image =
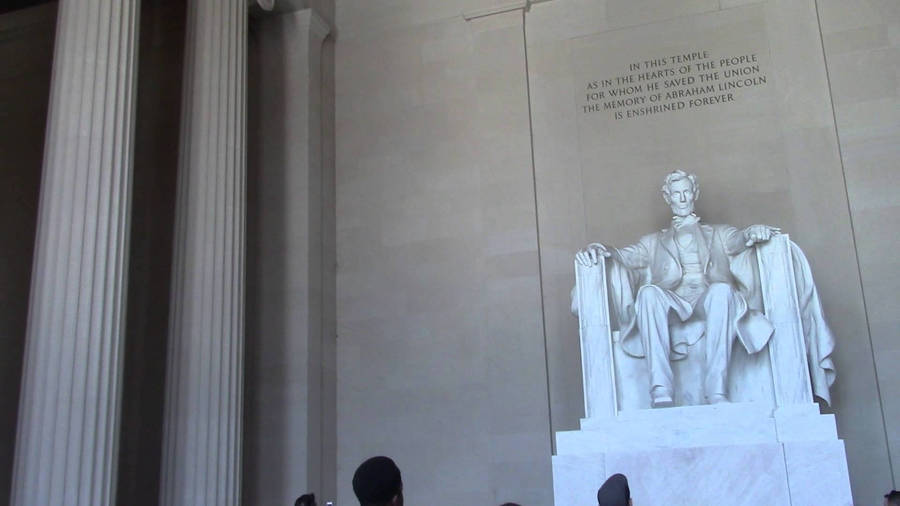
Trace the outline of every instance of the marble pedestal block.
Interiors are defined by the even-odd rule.
[[[724,504],[735,505],[852,505],[844,445],[838,438],[833,415],[821,415],[815,403],[773,409],[762,404],[735,403],[620,412],[614,419],[582,419],[580,431],[557,432],[557,454],[553,458],[554,496],[556,506],[596,505],[596,491],[609,475],[621,472],[628,477],[634,504],[703,505]]]

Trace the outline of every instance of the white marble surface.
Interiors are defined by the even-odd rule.
[[[778,440],[783,442],[796,441],[834,440],[838,438],[836,427],[835,418],[833,414],[824,414],[813,417],[803,416],[792,416],[788,415],[780,416],[776,416],[775,421]]]
[[[613,343],[610,325],[609,305],[605,300],[607,277],[605,268],[587,268],[575,262],[575,288],[573,294],[572,306],[579,316],[579,334],[581,346],[581,362],[584,391],[584,411],[587,418],[606,418],[615,416],[618,406],[616,391],[617,378],[614,364]]]
[[[767,409],[751,403],[724,404],[626,412],[614,419],[582,419],[582,431],[563,431],[556,434],[558,455],[600,453],[641,449],[690,447],[715,445],[769,443],[777,441],[776,422]]]
[[[831,441],[816,441],[788,442],[783,444],[785,464],[787,471],[792,505],[822,505],[845,506],[853,504],[848,473],[846,455],[843,441],[833,440]]]
[[[765,505],[850,504],[850,488],[843,442],[838,440],[833,415],[820,415],[818,405],[811,403],[772,410],[766,404],[736,403],[624,412],[614,419],[604,420],[595,418],[582,420],[582,431],[557,432],[557,455],[553,457],[554,489],[557,504],[587,504],[599,485],[609,474],[622,473],[628,476],[635,504],[704,504]],[[823,486],[834,493],[819,494]],[[819,498],[816,502],[808,502],[811,497]]]
[[[801,309],[797,293],[797,286],[791,253],[791,243],[785,234],[756,249],[759,267],[761,291],[767,318],[775,328],[773,336],[768,347],[771,360],[776,404],[780,406],[813,402],[813,392],[810,380],[810,369],[816,370],[817,364],[808,364],[807,342],[812,341],[805,338]],[[824,396],[830,400],[830,396]]]
[[[780,445],[775,443],[750,445],[730,445],[671,449],[641,452],[613,452],[605,456],[606,471],[610,473],[623,473],[628,477],[634,504],[697,505],[714,505],[718,504],[734,506],[785,505],[790,504],[787,475]]]
[[[552,462],[554,477],[553,488],[555,505],[573,505],[592,504],[591,498],[596,498],[597,491],[607,477],[614,473],[606,473],[605,459],[594,456],[568,455],[564,456],[554,456]],[[592,499],[595,504],[596,499]]]
[[[555,505],[591,504],[598,487],[609,474],[622,473],[628,477],[635,504],[704,505],[711,504],[801,506],[813,505],[842,506],[853,504],[851,496],[843,441],[835,440],[801,442],[706,446],[635,451],[613,451],[605,454],[553,456]]]
[[[818,404],[810,403],[773,410],[764,404],[750,403],[729,403],[714,405],[677,407],[664,409],[623,411],[614,419],[590,418],[581,420],[581,430],[557,432],[557,454],[584,454],[631,448],[703,446],[713,444],[746,444],[768,442],[836,440],[837,434],[834,416],[830,414],[819,414]]]

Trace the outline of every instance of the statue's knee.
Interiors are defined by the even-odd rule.
[[[653,304],[663,301],[665,296],[661,288],[654,285],[645,285],[639,289],[636,300],[640,305]]]

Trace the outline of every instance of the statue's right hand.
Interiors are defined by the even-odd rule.
[[[591,243],[583,250],[576,253],[576,259],[580,265],[588,267],[598,264],[601,258],[605,258],[611,256],[611,254],[606,247],[599,243]]]

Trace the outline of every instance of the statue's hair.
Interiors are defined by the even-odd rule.
[[[676,181],[686,179],[691,183],[695,201],[699,198],[700,188],[696,175],[692,173],[687,173],[679,168],[667,174],[661,189],[666,201],[669,202],[670,196],[670,185]]]

